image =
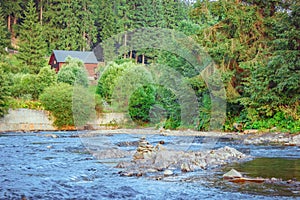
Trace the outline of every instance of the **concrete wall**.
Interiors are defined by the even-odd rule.
[[[49,115],[48,112],[44,111],[33,110],[25,109],[18,109],[14,110],[9,110],[9,114],[7,114],[4,118],[0,118],[0,130],[1,132],[8,131],[51,131],[56,129],[52,126],[52,120],[49,119]]]
[[[52,125],[53,121],[50,118],[48,111],[41,111],[26,109],[17,109],[15,110],[9,110],[9,114],[7,114],[4,118],[0,118],[0,132],[19,131],[51,131],[58,130]],[[88,123],[89,128],[97,129],[101,129],[104,127],[115,127],[122,123],[126,122],[126,116],[122,113],[103,113],[97,119],[93,121]]]
[[[101,129],[105,127],[112,127],[110,128],[116,127],[120,124],[123,124],[127,122],[127,119],[125,114],[123,113],[104,113],[95,120],[90,122],[88,122],[88,126],[89,126],[94,129]]]

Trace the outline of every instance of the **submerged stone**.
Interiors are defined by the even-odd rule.
[[[174,174],[173,171],[169,170],[165,170],[164,172],[164,176],[170,176]]]
[[[223,175],[223,178],[227,179],[238,178],[242,178],[243,177],[242,174],[234,169],[231,169],[231,170]]]

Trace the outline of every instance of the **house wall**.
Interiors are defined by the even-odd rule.
[[[95,73],[97,68],[97,64],[91,64],[87,63],[86,65],[85,63],[85,67],[88,73],[88,76],[92,78],[95,78],[96,77],[96,73]]]
[[[66,62],[61,62],[59,63],[58,64],[58,68],[55,69],[57,69],[57,73],[65,63]]]
[[[88,63],[84,64],[84,65],[88,73],[88,76],[93,79],[96,77],[96,73],[95,73],[98,66],[98,64],[94,63],[95,64],[89,63]],[[62,62],[55,64],[59,67],[55,67],[56,72],[57,72],[62,68],[65,63],[66,62]],[[54,66],[53,64],[52,68]]]

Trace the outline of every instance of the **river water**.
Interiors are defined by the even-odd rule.
[[[121,170],[114,167],[116,162],[106,163],[93,158],[86,148],[86,144],[79,138],[75,136],[81,132],[55,132],[60,138],[41,137],[50,133],[6,133],[0,135],[0,199],[19,199],[23,197],[27,199],[124,199],[230,199],[300,199],[299,185],[294,186],[249,183],[245,184],[236,184],[227,182],[222,179],[222,174],[233,167],[253,177],[259,176],[268,178],[275,177],[286,180],[294,178],[300,181],[300,147],[262,146],[254,146],[244,145],[238,141],[222,139],[216,144],[215,148],[227,145],[258,158],[252,160],[248,162],[208,170],[189,173],[180,174],[161,180],[157,180],[147,177],[122,177],[117,173]],[[114,135],[102,136],[98,139],[114,145],[123,141],[137,141],[141,135],[118,134]],[[151,142],[163,140],[170,144],[175,138],[155,135],[146,137]],[[192,150],[197,148],[201,139],[197,138],[190,146]]]

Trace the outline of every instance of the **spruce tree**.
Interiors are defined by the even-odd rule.
[[[98,36],[97,40],[100,42],[104,41],[117,33],[116,20],[117,22],[116,8],[115,4],[116,5],[115,1],[98,0],[94,0],[93,5],[93,13],[95,16],[95,24],[97,28],[98,33],[97,38]]]
[[[268,21],[267,25],[270,27],[268,34],[273,39],[270,43],[269,53],[271,56],[261,65],[253,67],[249,78],[251,80],[251,84],[247,84],[245,88],[249,97],[247,102],[247,106],[253,109],[259,110],[259,114],[262,116],[272,116],[280,110],[286,111],[290,109],[297,109],[296,107],[300,102],[300,47],[300,33],[299,29],[300,25],[300,6],[296,4],[290,7],[290,13],[284,11],[279,12],[275,17]]]
[[[43,23],[46,27],[47,37],[47,42],[49,47],[48,52],[54,49],[69,50],[88,50],[91,48],[92,44],[96,42],[96,32],[94,10],[93,6],[94,6],[93,2],[86,0],[74,0],[70,1],[66,0],[50,0],[45,6],[44,12]]]
[[[10,31],[11,38],[11,42],[13,47],[16,48],[16,26],[23,13],[24,7],[24,6],[26,3],[26,1],[20,0],[6,0],[4,1],[0,1],[1,2],[0,5],[2,7],[3,17],[7,19],[7,26],[9,33]]]
[[[8,111],[9,105],[9,97],[10,93],[9,88],[9,84],[8,77],[5,72],[4,73],[0,67],[0,118],[4,116]]]
[[[24,20],[20,28],[20,35],[19,52],[16,57],[25,65],[29,67],[31,73],[38,73],[39,71],[46,63],[45,55],[46,51],[46,44],[43,35],[43,31],[38,19],[38,16],[36,12],[36,8],[33,0],[29,0],[26,10],[24,14]]]
[[[6,53],[5,48],[9,46],[10,44],[9,33],[6,26],[4,22],[4,17],[3,19],[2,10],[0,6],[0,57],[1,55]]]

